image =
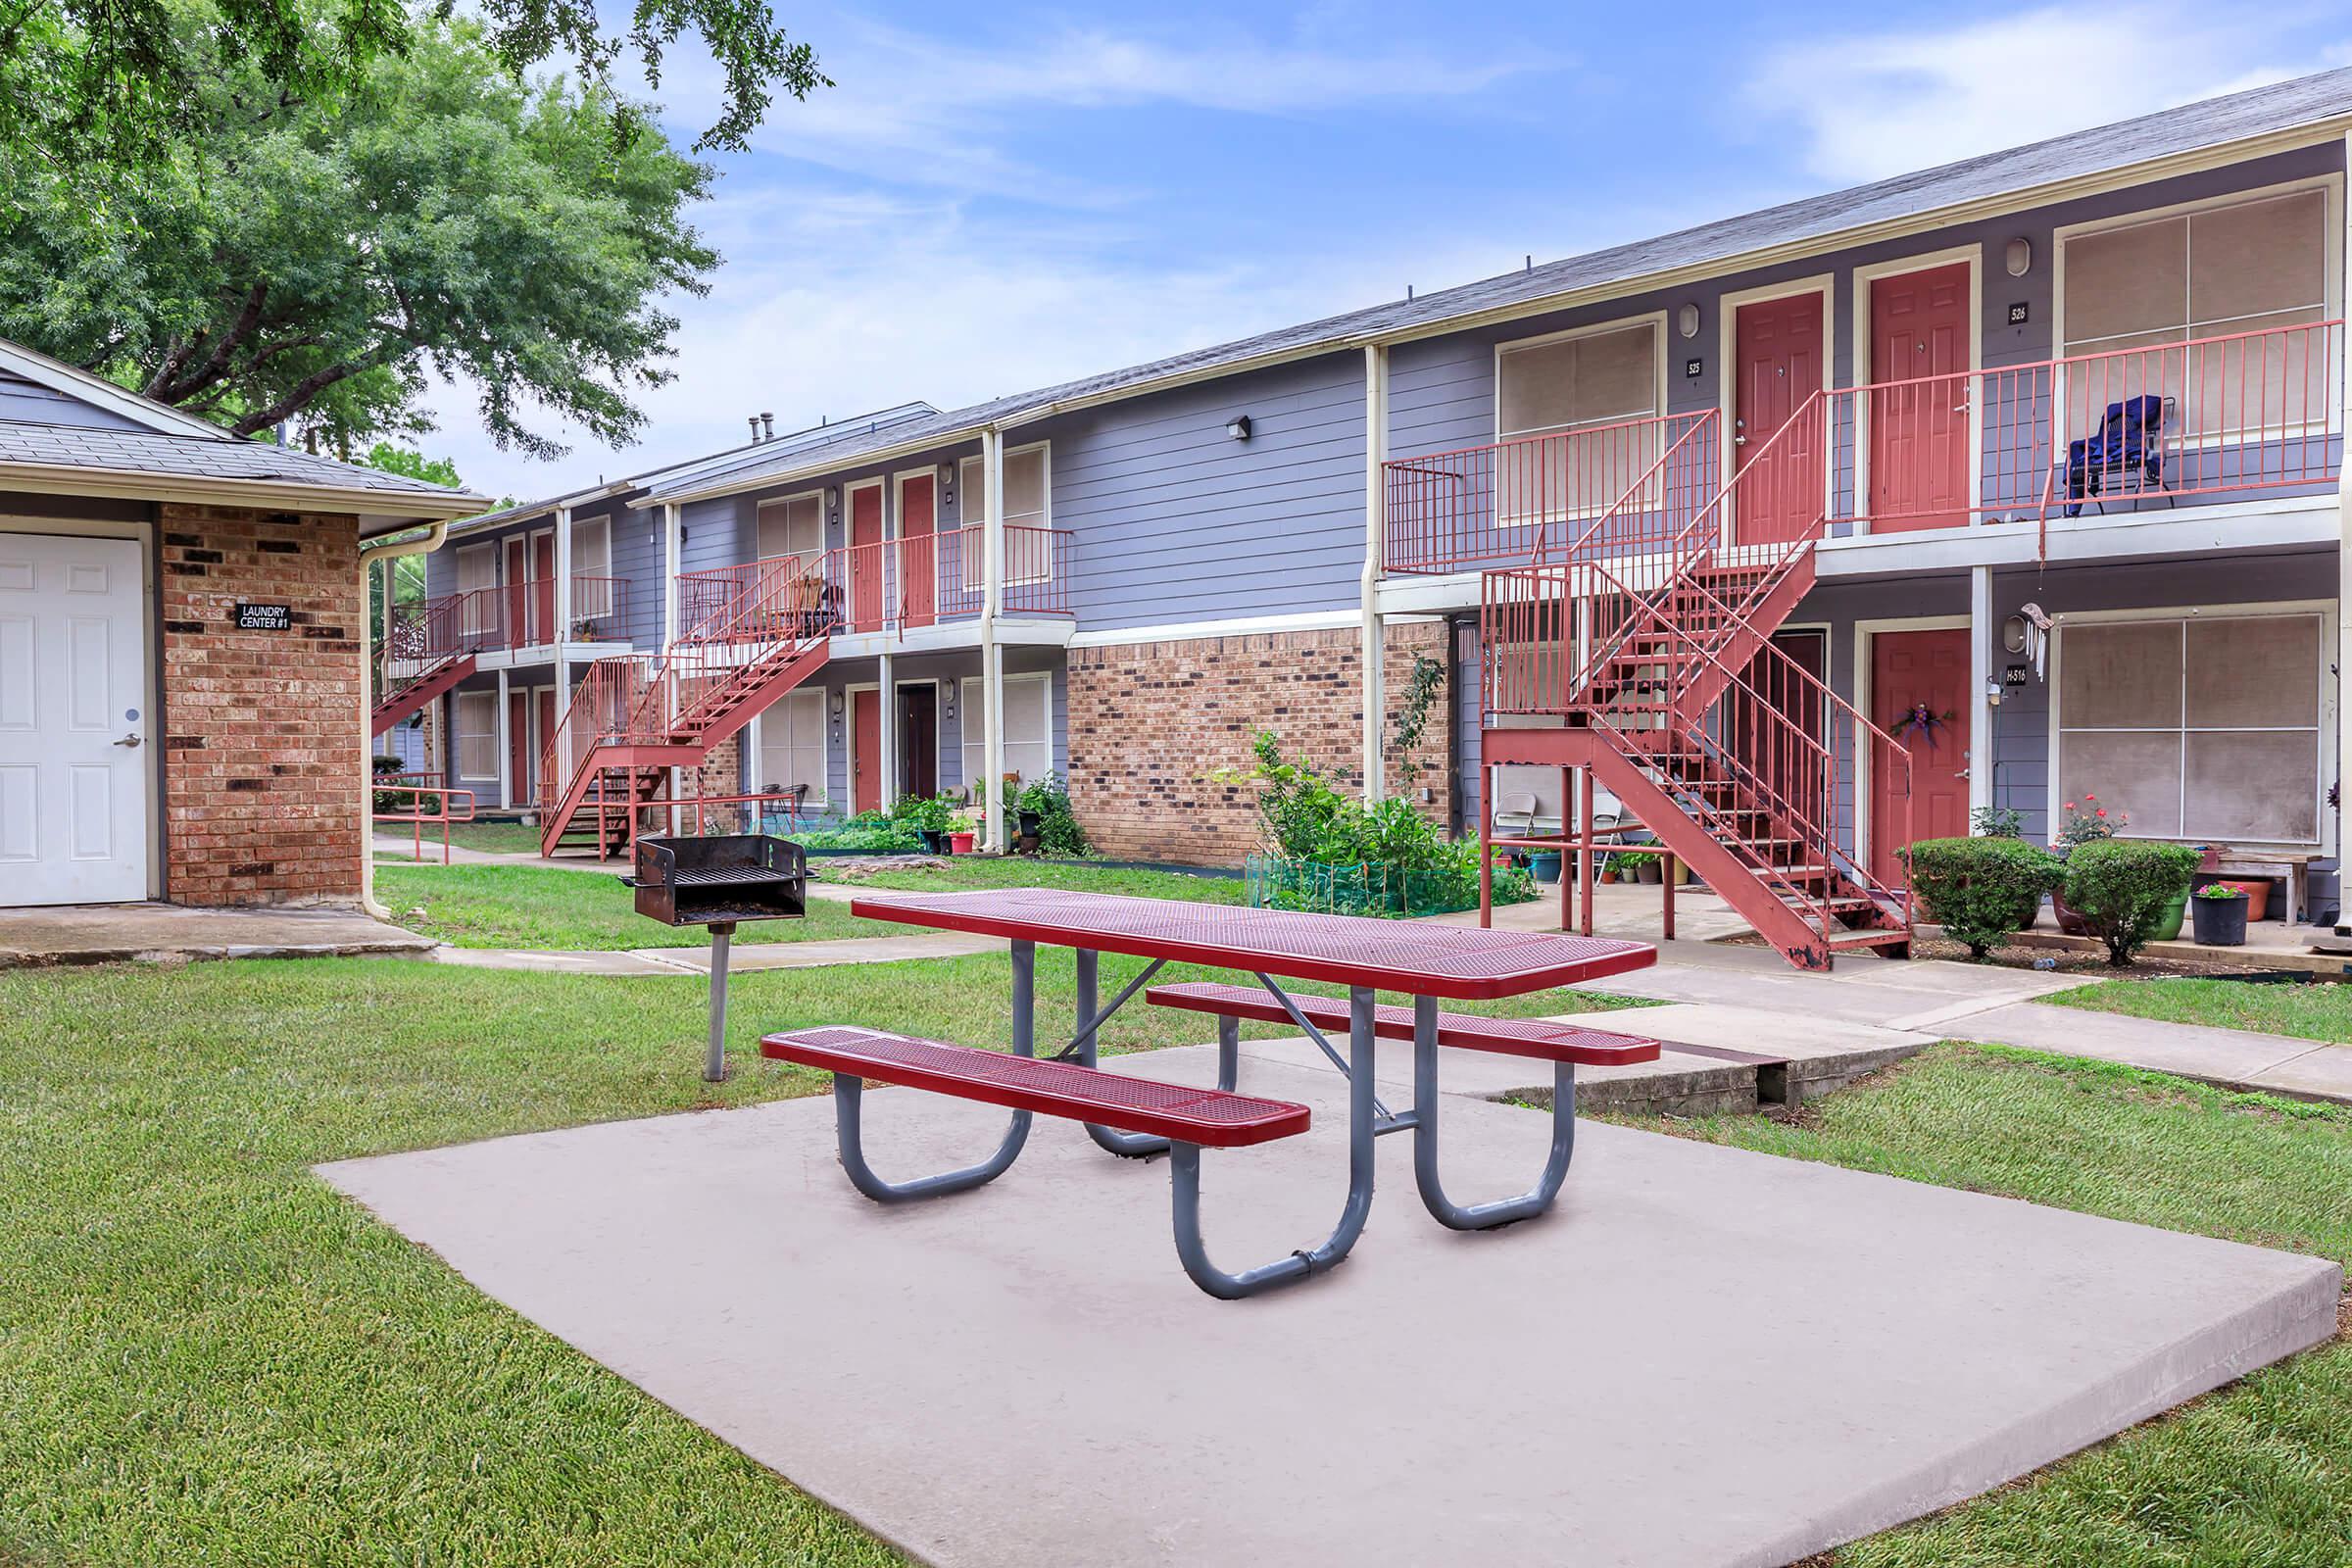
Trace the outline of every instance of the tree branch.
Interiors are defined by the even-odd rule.
[[[248,414],[230,427],[235,434],[249,436],[273,425],[299,412],[329,387],[387,362],[392,354],[380,348],[354,361],[321,369],[304,378],[273,404]]]
[[[253,331],[260,321],[269,285],[258,280],[252,286],[236,318],[217,341],[205,365],[193,376],[166,381],[159,387],[152,380],[146,395],[166,403],[177,404],[226,377],[236,349]]]

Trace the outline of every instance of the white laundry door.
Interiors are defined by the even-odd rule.
[[[145,632],[141,547],[134,541],[0,533],[0,906],[139,901],[148,896],[149,722],[145,695]]]

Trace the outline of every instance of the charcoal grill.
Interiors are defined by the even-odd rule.
[[[637,913],[672,926],[705,925],[711,934],[710,1031],[705,1079],[715,1084],[725,1077],[724,1039],[729,950],[736,926],[743,921],[804,917],[807,898],[806,858],[800,846],[763,834],[645,838],[636,841],[634,874],[622,880],[633,889]]]

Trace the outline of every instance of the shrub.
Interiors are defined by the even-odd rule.
[[[1018,811],[1033,813],[1040,818],[1039,851],[1050,856],[1084,857],[1092,850],[1083,828],[1076,822],[1064,780],[1057,772],[1051,772],[1021,787],[1013,808]]]
[[[1984,807],[1974,808],[1971,813],[1971,832],[1977,835],[1995,838],[2022,839],[2024,830],[2024,814],[2019,808],[2003,807]]]
[[[2065,877],[2066,863],[2050,853],[2012,837],[1923,839],[1904,852],[1912,886],[1948,937],[1967,946],[1973,957],[1980,959],[2034,919],[2042,895],[2057,888]]]
[[[2076,846],[2066,863],[2064,898],[2107,946],[2112,965],[2128,965],[2146,941],[2169,903],[2185,895],[2200,858],[2198,851],[2180,846],[2107,838]]]

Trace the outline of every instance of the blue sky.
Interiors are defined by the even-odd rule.
[[[677,299],[676,382],[643,397],[651,423],[640,444],[614,452],[542,418],[574,451],[552,465],[494,450],[480,432],[468,387],[439,389],[426,451],[455,458],[468,484],[491,495],[538,496],[739,443],[746,415],[768,410],[787,429],[916,397],[948,408],[1474,277],[1612,243],[2352,60],[2352,3],[2267,6],[2251,24],[2220,7],[2147,3],[1964,12],[1945,7],[1411,5],[1191,5],[1178,17],[1144,9],[899,4],[847,9],[777,2],[838,86],[773,109],[751,153],[718,158],[714,194],[696,221],[726,258],[708,297]],[[660,95],[683,143],[707,122],[708,64],[678,59]]]

